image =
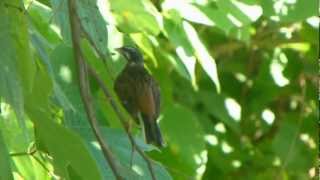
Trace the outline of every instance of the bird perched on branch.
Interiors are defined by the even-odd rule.
[[[127,63],[125,67],[115,81],[114,88],[122,104],[135,121],[139,124],[142,120],[144,134],[146,142],[153,144],[159,147],[163,147],[163,141],[159,126],[157,122],[158,117],[160,112],[160,90],[158,85],[152,76],[148,73],[144,67],[144,62],[143,57],[139,50],[135,48],[126,46],[116,49],[127,61]]]

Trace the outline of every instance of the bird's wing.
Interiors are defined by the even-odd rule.
[[[137,123],[139,123],[137,115],[138,111],[137,107],[135,104],[135,93],[130,82],[130,78],[126,77],[126,76],[125,72],[123,75],[121,75],[115,80],[114,89],[120,100],[122,104],[129,113]]]
[[[149,117],[149,119],[154,119],[155,113],[156,115],[156,109],[155,98],[153,92],[152,85],[151,87],[148,83],[144,84],[141,90],[141,92],[139,92],[138,99],[138,103],[140,112],[145,115]]]
[[[160,105],[161,104],[160,100],[161,102],[160,97],[160,90],[159,86],[155,80],[152,80],[152,93],[154,97],[155,107],[155,118],[159,118],[158,117],[160,113]]]

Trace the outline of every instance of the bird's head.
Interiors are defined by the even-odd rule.
[[[139,50],[136,48],[128,46],[124,46],[120,48],[115,49],[121,54],[121,55],[125,57],[126,60],[130,63],[136,64],[139,65],[143,65],[143,57]]]

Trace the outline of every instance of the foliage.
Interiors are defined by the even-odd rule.
[[[217,0],[213,1],[187,0],[176,1],[170,0],[77,0],[77,11],[85,34],[81,46],[88,63],[96,69],[111,91],[113,86],[113,81],[126,63],[119,55],[111,55],[117,47],[124,45],[136,45],[144,54],[146,68],[160,84],[162,97],[160,124],[167,146],[160,150],[144,143],[139,127],[133,130],[138,144],[154,161],[155,172],[158,179],[251,179],[309,179],[316,176],[317,148],[318,139],[317,126],[317,64],[319,45],[319,20],[316,0],[276,0]],[[112,173],[90,128],[80,96],[71,40],[67,0],[2,0],[0,4],[0,101],[0,179],[60,179],[114,179]],[[103,135],[120,165],[122,174],[129,179],[151,179],[148,168],[141,156],[136,153],[131,157],[131,146],[117,116],[94,79],[89,79],[94,98],[94,103]],[[133,167],[129,166],[133,157]]]

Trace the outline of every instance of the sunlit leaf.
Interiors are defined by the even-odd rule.
[[[175,9],[179,12],[181,16],[187,20],[198,23],[210,26],[214,26],[214,22],[210,19],[197,7],[191,4],[190,4],[186,1],[172,1],[168,0],[164,2],[162,6],[164,9],[165,10]]]
[[[34,91],[28,95],[28,100],[29,102],[26,108],[29,116],[37,127],[38,141],[45,149],[40,150],[46,150],[53,158],[53,164],[56,169],[56,173],[65,177],[68,175],[66,174],[68,166],[71,166],[80,177],[84,179],[90,178],[97,179],[101,179],[101,174],[93,157],[89,152],[88,148],[80,137],[80,136],[73,132],[60,125],[56,122],[52,121],[50,113],[49,104],[49,97],[52,91],[52,85],[50,80],[48,74],[42,71],[38,71],[37,77],[38,78],[34,86]],[[41,109],[37,108],[39,105]],[[63,148],[60,147],[63,145]]]
[[[26,16],[18,9],[1,5],[0,8],[0,47],[3,51],[0,55],[0,69],[1,73],[0,78],[0,94],[14,109],[16,113],[20,126],[25,132],[26,139],[27,135],[25,122],[24,115],[24,98],[23,96],[24,92],[29,92],[32,88],[34,80],[35,66],[30,52]],[[22,3],[19,1],[6,1],[3,3],[8,3],[18,7],[22,7]]]
[[[108,49],[106,48],[108,45],[108,38],[107,23],[101,14],[100,11],[104,9],[105,4],[103,3],[99,4],[95,1],[89,0],[80,0],[75,2],[77,2],[77,12],[84,30],[88,34],[99,51],[105,55],[108,53]]]
[[[132,147],[126,134],[125,133],[115,129],[111,129],[105,128],[103,130],[103,134],[107,142],[108,142],[113,145],[112,149],[114,150],[115,154],[119,157],[121,162],[127,167],[130,168],[130,159],[133,158],[133,162],[132,171],[136,173],[138,175],[138,179],[145,180],[147,180],[151,178],[150,172],[144,159],[136,152],[133,155],[133,157],[131,157],[131,149]],[[172,179],[166,170],[159,162],[153,161],[153,166],[155,173],[156,177],[159,179],[167,180],[171,180]],[[140,148],[144,151],[149,151],[154,149],[154,148],[147,145],[139,138],[139,140],[137,137],[136,141]]]
[[[188,39],[193,48],[195,52],[197,59],[204,70],[208,75],[214,83],[216,87],[216,89],[218,93],[221,91],[220,84],[218,77],[216,64],[214,59],[211,56],[204,45],[203,44],[200,39],[199,36],[196,31],[192,26],[192,25],[185,21],[183,23],[183,27],[185,31],[188,36]]]
[[[175,105],[167,106],[163,113],[163,117],[160,122],[160,125],[163,132],[165,138],[168,142],[168,148],[164,150],[164,151],[159,158],[169,164],[172,169],[172,173],[179,177],[178,179],[181,179],[193,177],[196,175],[195,170],[202,165],[206,163],[206,154],[204,146],[204,137],[203,131],[194,114],[189,110],[178,104],[173,104]],[[172,162],[169,162],[172,158],[176,159]]]
[[[305,172],[311,168],[315,162],[316,150],[315,144],[310,146],[311,137],[310,137],[309,132],[303,132],[301,128],[302,124],[310,123],[306,121],[313,120],[309,118],[303,119],[299,115],[295,114],[288,114],[282,121],[280,125],[280,131],[274,139],[272,146],[272,148],[275,152],[280,158],[281,162],[281,166],[289,171],[293,172],[298,171],[305,169]],[[309,151],[309,153],[305,153]]]
[[[13,180],[12,171],[10,165],[10,163],[8,151],[3,138],[2,135],[1,130],[0,132],[0,153],[2,156],[2,158],[0,160],[0,170],[1,174],[0,175],[0,179],[2,179]]]
[[[153,50],[151,43],[148,38],[147,38],[145,34],[137,33],[133,34],[132,33],[130,37],[135,41],[135,42],[142,51],[147,54],[147,56],[151,59],[154,66],[158,66],[158,64],[155,56]]]
[[[189,74],[191,82],[194,88],[194,89],[198,89],[196,81],[195,70],[196,60],[193,54],[193,51],[191,46],[189,43],[186,35],[182,28],[182,23],[179,17],[175,17],[174,11],[172,15],[170,15],[171,19],[164,19],[164,31],[168,37],[171,42],[175,45],[175,51],[177,55],[180,59],[181,61],[184,65]],[[175,22],[174,19],[178,19]]]
[[[116,1],[110,1],[110,7],[115,16],[118,27],[123,31],[127,33],[135,33],[140,31],[145,32],[156,35],[160,32],[160,27],[162,26],[161,17],[159,13],[156,9],[150,2],[145,0],[141,1],[135,0],[129,3],[125,0],[118,0]]]
[[[56,43],[61,39],[58,28],[54,25],[53,25],[51,21],[54,14],[53,13],[51,9],[47,6],[38,2],[39,1],[35,1],[29,5],[28,8],[28,13],[30,14],[30,18],[32,23],[32,25],[34,25],[38,32],[39,32],[44,36],[45,36],[48,41],[52,43]]]
[[[317,16],[318,11],[317,4],[320,3],[316,0],[309,0],[307,4],[304,0],[296,0],[292,1],[288,0],[280,1],[275,1],[263,0],[260,2],[264,12],[264,16],[267,16],[276,21],[291,22],[295,22],[304,20],[306,18],[313,16]]]

